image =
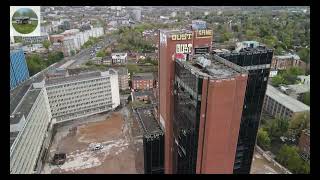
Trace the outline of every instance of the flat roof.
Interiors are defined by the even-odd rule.
[[[267,88],[266,95],[273,99],[287,108],[294,112],[301,112],[308,111],[310,110],[310,106],[308,106],[305,104],[283,93],[278,90],[274,87],[268,84]]]
[[[20,120],[23,114],[26,118],[27,117],[36,99],[41,91],[41,89],[30,89],[22,100],[20,104],[18,106],[14,111],[14,112],[10,118],[10,124],[15,124],[19,123]]]
[[[128,69],[124,67],[113,67],[111,68],[118,72],[118,75],[128,75]]]
[[[154,78],[154,77],[153,73],[136,73],[138,74],[133,74],[132,77],[133,80],[153,80]]]
[[[160,127],[157,121],[154,116],[153,107],[149,107],[145,108],[137,108],[136,111],[138,115],[139,119],[140,124],[141,123],[144,134],[146,136],[154,134],[163,134],[163,132]]]
[[[238,74],[248,74],[248,72],[244,69],[237,65],[217,56],[205,55],[201,55],[196,57],[191,61],[184,61],[176,60],[176,62],[182,65],[186,68],[195,73],[202,76],[209,77],[213,79],[219,79],[235,77]],[[207,60],[211,62],[211,64],[205,67],[204,68],[197,64],[197,60],[196,59],[200,57],[202,57]]]
[[[46,80],[45,84],[48,85],[52,85],[64,83],[76,81],[81,80],[85,80],[94,78],[99,77],[101,76],[101,72],[90,72],[88,73],[84,73],[76,75],[65,77],[58,78],[56,79],[52,79]]]

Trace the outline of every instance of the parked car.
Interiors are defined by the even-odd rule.
[[[52,160],[52,164],[55,165],[63,165],[65,163],[66,159],[66,154],[64,153],[57,153],[55,154],[54,155],[54,156]]]
[[[90,148],[92,151],[96,151],[102,149],[103,147],[103,145],[99,143],[95,143],[97,144],[90,144]]]

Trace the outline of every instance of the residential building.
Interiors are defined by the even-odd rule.
[[[48,95],[49,102],[53,118],[56,118],[57,123],[75,119],[102,112],[111,110],[115,108],[120,104],[119,91],[118,80],[118,76],[116,72],[112,70],[104,72],[95,72],[83,73],[62,78],[46,80],[45,84]]]
[[[243,108],[240,127],[236,153],[233,174],[249,174],[251,166],[256,140],[264,99],[267,87],[268,80],[270,71],[270,66],[273,54],[273,50],[262,46],[258,46],[254,48],[246,48],[239,50],[239,52],[216,54],[219,56],[231,62],[240,66],[249,71],[244,103]]]
[[[116,71],[118,75],[119,89],[120,90],[125,91],[123,90],[128,90],[129,88],[129,76],[128,69],[124,67],[115,67],[112,69]]]
[[[133,91],[131,95],[132,99],[132,101],[138,101],[147,102],[149,101],[151,103],[155,103],[156,101],[154,94],[155,93],[151,90],[146,90],[142,91]]]
[[[46,91],[43,85],[32,85],[26,92],[21,99],[18,99],[19,103],[14,103],[17,107],[12,107],[10,102],[10,163],[10,174],[27,174],[40,173],[42,166],[42,162],[45,157],[45,153],[48,149],[52,133],[51,113]],[[11,100],[15,97],[10,97]]]
[[[50,35],[49,38],[52,43],[62,43],[64,39],[64,35],[59,34],[57,35]]]
[[[300,151],[300,153],[303,159],[307,161],[310,161],[310,130],[308,129],[306,129],[302,131],[300,137],[298,147]]]
[[[134,11],[133,9],[134,19],[136,21],[141,21],[141,9],[135,9]]]
[[[298,67],[304,69],[306,68],[306,63],[302,61],[298,55],[294,54],[285,54],[287,55],[283,55],[275,56],[273,57],[271,67],[278,70],[285,70],[292,67]]]
[[[173,164],[173,153],[172,151],[174,142],[173,133],[174,96],[173,97],[174,85],[174,70],[175,64],[174,60],[175,56],[179,56],[180,59],[189,59],[190,54],[200,54],[207,53],[211,50],[212,38],[212,30],[201,31],[183,30],[162,30],[162,28],[159,32],[159,63],[158,67],[159,87],[159,118],[160,122],[164,128],[165,136],[165,173],[170,174],[174,173],[175,168]]]
[[[127,63],[127,53],[112,53],[111,55],[112,59],[112,63],[115,64],[123,64]]]
[[[54,69],[48,70],[48,73],[46,73],[46,79],[50,79],[61,78],[68,76],[69,76],[67,69],[61,68],[56,68]]]
[[[303,113],[308,112],[310,111],[310,107],[299,101],[281,92],[277,89],[274,87],[270,85],[267,86],[266,96],[264,102],[264,110],[274,117],[282,118],[290,120],[295,117],[299,114]]]
[[[154,86],[154,77],[152,73],[138,73],[133,75],[132,76],[132,89],[137,90],[145,90],[152,89]]]
[[[29,78],[29,73],[27,65],[25,56],[23,50],[20,48],[16,48],[18,49],[14,49],[10,50],[10,89],[13,89]]]
[[[25,44],[38,44],[43,42],[50,39],[49,38],[49,37],[47,33],[41,33],[41,35],[39,36],[34,36],[26,37],[22,36],[21,39],[22,37],[22,42]]]

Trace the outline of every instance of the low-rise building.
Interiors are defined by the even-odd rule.
[[[102,112],[111,110],[117,107],[120,103],[119,93],[118,76],[116,72],[112,70],[104,72],[95,72],[83,73],[66,77],[56,79],[52,79],[46,80],[45,84],[48,95],[49,102],[53,118],[56,118],[57,123],[75,119],[78,118],[83,117]]]
[[[119,90],[123,90],[122,91],[129,89],[129,78],[128,69],[124,67],[114,67],[116,68],[112,68],[118,73],[119,89]]]
[[[50,35],[49,38],[52,43],[62,43],[64,39],[64,35],[58,34],[56,35]]]
[[[127,53],[112,53],[111,55],[112,59],[112,63],[115,64],[123,64],[127,63]]]
[[[270,85],[267,86],[266,95],[264,101],[263,109],[271,115],[275,117],[287,119],[291,120],[293,118],[299,114],[303,113],[308,112],[310,111],[310,107],[299,101],[283,93],[274,87]]]
[[[132,89],[137,90],[145,90],[152,89],[154,86],[154,75],[151,73],[140,73],[132,75]]]
[[[308,129],[306,129],[302,131],[300,137],[298,146],[301,156],[304,160],[309,161],[310,159],[310,130]]]
[[[51,113],[46,91],[43,85],[32,85],[26,92],[22,98],[19,103],[12,103],[17,105],[16,107],[12,107],[10,102],[10,109],[11,113],[10,118],[10,174],[27,174],[40,173],[41,168],[45,153],[48,148],[52,133]]]
[[[306,68],[306,63],[302,61],[298,55],[294,54],[285,54],[287,55],[273,56],[273,57],[271,65],[271,68],[279,70],[285,70],[292,67],[298,67],[304,69]]]
[[[47,40],[49,40],[49,37],[47,33],[41,33],[41,35],[39,36],[34,36],[24,37],[20,37],[22,38],[22,42],[25,44],[28,44],[41,43]]]

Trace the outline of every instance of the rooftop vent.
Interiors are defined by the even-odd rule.
[[[203,68],[207,67],[211,65],[211,61],[201,56],[196,59],[196,63],[202,67]]]

